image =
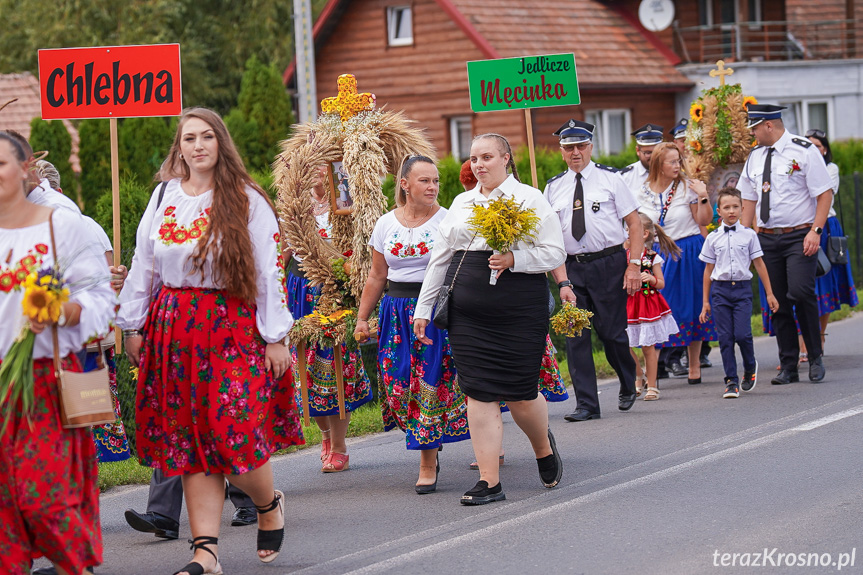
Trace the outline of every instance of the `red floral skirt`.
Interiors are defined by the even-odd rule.
[[[145,329],[136,399],[137,449],[142,464],[161,470],[166,475],[197,473],[242,474],[263,465],[277,450],[303,443],[290,370],[278,381],[265,368],[265,343],[256,327],[255,308],[218,290],[163,288],[151,306]]]
[[[34,361],[35,406],[30,425],[20,412],[20,405],[16,405],[6,430],[0,439],[0,524],[5,532],[0,537],[0,572],[16,575],[30,573],[31,559],[44,556],[68,573],[80,573],[84,568],[99,565],[102,561],[102,545],[99,515],[96,451],[89,428],[63,429],[60,422],[58,393],[52,360],[42,359]],[[73,355],[64,362],[64,369],[80,371],[80,366]]]

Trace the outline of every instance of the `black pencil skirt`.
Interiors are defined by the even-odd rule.
[[[450,298],[449,325],[448,331],[460,387],[468,397],[485,402],[534,400],[538,394],[538,384],[549,322],[547,281],[545,274],[513,273],[506,269],[499,278],[496,285],[490,285],[489,251],[467,251]],[[450,284],[464,252],[459,251],[454,256],[447,273],[446,285]]]

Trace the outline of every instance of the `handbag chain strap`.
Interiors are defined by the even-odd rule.
[[[465,258],[466,254],[470,247],[478,232],[476,232],[470,241],[467,247],[464,251],[461,259],[454,274],[452,281],[448,289],[448,292],[452,292],[458,274]]]

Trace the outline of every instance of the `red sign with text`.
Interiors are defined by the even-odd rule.
[[[179,43],[159,45],[121,46],[38,50],[38,60],[42,115],[44,120],[65,119],[179,116],[182,111],[180,50]]]

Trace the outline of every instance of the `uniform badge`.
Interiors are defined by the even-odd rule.
[[[762,185],[762,192],[765,193],[769,192],[771,189],[771,183],[769,182],[764,182]]]
[[[579,199],[575,199],[574,204],[574,209],[582,209],[582,201]]]
[[[594,213],[597,213],[600,209],[600,204],[598,201],[594,201],[591,208]]]

